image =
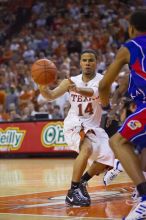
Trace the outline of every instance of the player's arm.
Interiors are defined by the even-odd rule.
[[[90,88],[86,88],[78,87],[74,84],[71,84],[69,88],[69,91],[73,91],[83,96],[90,97],[92,97],[94,93],[94,89]]]
[[[60,86],[58,86],[54,89],[53,90],[49,89],[49,87],[47,84],[46,86],[38,85],[40,92],[43,96],[44,97],[49,100],[54,100],[59,97],[61,96],[68,91],[69,87],[71,83],[68,79],[64,79],[59,85]]]
[[[94,94],[96,96],[98,92],[98,89],[94,87],[95,88],[91,88],[77,87],[76,85],[73,81],[72,82],[70,78],[69,81],[71,82],[69,86],[69,91],[73,91],[83,96],[88,97],[92,97]]]
[[[130,58],[130,54],[127,48],[123,47],[121,47],[118,52],[113,63],[109,66],[102,80],[100,81],[99,86],[99,95],[102,106],[105,107],[109,105],[110,91],[112,83],[113,83],[120,72],[121,69],[124,65],[129,63]]]

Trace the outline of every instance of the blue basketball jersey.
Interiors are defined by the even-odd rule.
[[[128,92],[132,99],[134,100],[138,107],[142,107],[146,106],[146,35],[142,35],[142,36],[137,37],[125,43],[124,46],[125,47],[129,50],[130,54],[130,64],[129,62],[130,74],[129,85]]]
[[[125,43],[124,46],[129,49],[130,55],[130,60],[129,67],[131,71],[130,70],[130,75],[128,92],[131,97],[137,105],[137,107],[136,111],[129,116],[125,121],[121,127],[118,132],[125,138],[131,142],[136,146],[138,147],[139,151],[146,147],[146,33],[145,35],[137,37]]]

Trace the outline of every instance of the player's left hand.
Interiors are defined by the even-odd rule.
[[[73,83],[71,85],[70,83],[69,90],[70,91],[72,91],[78,93],[79,92],[79,88]]]
[[[48,89],[48,85],[42,85],[38,84],[38,89],[41,91],[46,91]]]
[[[79,91],[79,87],[77,87],[75,83],[69,78],[70,79],[68,79],[70,83],[69,87],[69,91],[72,91],[78,93]]]

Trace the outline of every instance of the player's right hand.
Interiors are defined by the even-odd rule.
[[[36,84],[38,85],[38,89],[41,91],[43,91],[47,89],[48,87],[48,85],[44,85]]]

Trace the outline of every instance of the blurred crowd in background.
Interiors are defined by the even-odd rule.
[[[69,107],[68,98],[68,93],[52,102],[49,102],[42,97],[36,85],[32,80],[30,71],[32,63],[36,60],[42,58],[47,58],[53,61],[56,65],[58,69],[58,79],[52,87],[53,89],[63,79],[69,76],[74,76],[80,74],[79,59],[79,55],[82,50],[89,48],[96,50],[98,57],[97,72],[104,75],[104,72],[113,59],[117,50],[128,38],[128,15],[139,7],[144,7],[146,4],[145,0],[81,0],[21,0],[6,0],[0,2],[0,92],[0,121],[33,120],[37,113],[48,113],[48,119],[63,119],[66,115]],[[127,98],[121,99],[120,116],[119,121],[124,120],[124,111],[131,107],[131,102],[126,102]],[[117,89],[121,82],[121,78],[128,74],[128,69],[126,66],[120,74],[112,88],[112,94]]]

